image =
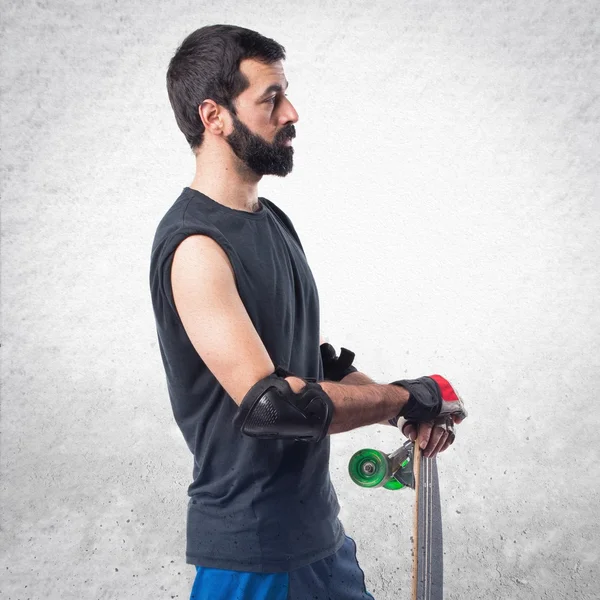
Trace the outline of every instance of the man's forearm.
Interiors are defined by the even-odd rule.
[[[357,371],[349,374],[340,381],[340,383],[348,385],[356,385],[375,384],[376,382],[369,377],[363,373]],[[387,419],[383,421],[379,421],[378,423],[384,425],[391,425]]]
[[[329,430],[329,434],[339,433],[365,426],[385,422],[398,414],[409,398],[409,392],[403,388],[395,385],[377,384],[371,381],[365,383],[363,378],[370,379],[359,373],[352,373],[344,378],[343,382],[322,381],[318,383],[331,399],[334,405],[334,414]],[[360,379],[364,383],[357,383]],[[349,383],[352,378],[353,383]]]
[[[376,382],[363,373],[357,371],[349,374],[344,377],[339,383],[347,385],[355,385],[376,384]]]

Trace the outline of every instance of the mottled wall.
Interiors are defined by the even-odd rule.
[[[266,178],[259,190],[289,213],[303,241],[320,292],[324,333],[335,346],[355,350],[357,366],[379,382],[440,371],[455,380],[471,411],[453,448],[440,458],[446,544],[447,599],[590,599],[599,597],[598,389],[600,385],[599,47],[600,5],[594,0],[530,2],[465,0],[454,2],[183,2],[12,2],[2,1],[2,200],[1,469],[0,596],[8,600],[188,598],[194,569],[184,564],[184,517],[192,460],[171,415],[154,326],[148,283],[150,246],[158,221],[193,175],[194,160],[172,116],[164,81],[168,60],[187,33],[207,23],[234,23],[255,29],[286,46],[289,96],[299,112],[294,172],[286,179]],[[409,598],[411,491],[362,490],[351,483],[345,468],[352,453],[365,445],[391,451],[402,441],[393,429],[373,426],[333,436],[331,469],[347,531],[356,539],[368,586],[378,600]]]

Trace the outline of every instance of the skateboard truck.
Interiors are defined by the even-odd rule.
[[[386,454],[380,451],[366,448],[355,453],[350,459],[348,468],[351,479],[358,485],[362,487],[373,488],[383,487],[392,490],[408,487],[415,489],[415,481],[413,469],[414,463],[413,459],[414,443],[407,440],[402,446],[390,454]]]

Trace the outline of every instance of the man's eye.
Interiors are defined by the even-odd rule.
[[[266,102],[274,104],[277,100],[278,96],[276,95],[272,97],[271,97],[266,100]],[[288,95],[286,94],[283,95],[287,98]]]

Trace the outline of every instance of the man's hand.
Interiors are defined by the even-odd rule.
[[[457,415],[452,415],[452,417],[439,417],[433,421],[419,423],[409,422],[399,418],[398,427],[404,435],[414,442],[419,439],[424,456],[431,458],[435,457],[439,453],[444,451],[454,442],[455,436],[454,425],[462,422],[463,418]]]
[[[418,440],[425,457],[432,458],[444,451],[452,444],[455,438],[454,425],[462,422],[467,414],[462,400],[448,380],[439,375],[433,375],[415,380],[407,380],[395,382],[409,390],[411,396],[407,406],[409,415],[407,419],[399,415],[396,423],[399,429],[412,441]],[[432,397],[442,404],[435,419],[421,421],[416,415],[421,403],[425,406],[429,405]],[[406,408],[400,414],[407,413]]]

